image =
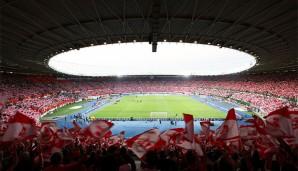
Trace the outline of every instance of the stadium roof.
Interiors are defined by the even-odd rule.
[[[294,70],[298,67],[297,62],[298,55],[297,48],[297,0],[291,0],[182,0],[104,0],[92,0],[88,1],[80,0],[1,0],[0,6],[1,10],[0,20],[1,24],[0,41],[1,59],[1,72],[44,74],[57,74],[46,65],[48,59],[56,54],[75,49],[96,45],[131,42],[145,42],[150,43],[153,51],[158,51],[158,42],[163,42],[165,39],[170,42],[177,42],[181,41],[192,43],[208,44],[236,49],[253,55],[258,58],[259,64],[250,69],[247,73],[257,73],[261,72]]]

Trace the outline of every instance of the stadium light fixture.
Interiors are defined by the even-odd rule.
[[[185,73],[184,72],[183,77],[190,77],[191,74],[187,73]]]

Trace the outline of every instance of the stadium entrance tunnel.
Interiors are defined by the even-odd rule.
[[[151,46],[147,43],[138,43],[128,43],[110,44],[86,47],[79,50],[71,50],[57,55],[51,58],[48,62],[49,67],[59,72],[71,75],[86,76],[114,76],[137,75],[182,75],[186,76],[195,75],[222,75],[236,73],[249,69],[256,64],[256,59],[251,55],[241,51],[227,48],[221,48],[217,46],[186,43],[180,43],[160,42],[158,48],[158,52],[151,52]]]

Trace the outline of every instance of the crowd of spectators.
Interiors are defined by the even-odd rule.
[[[7,127],[8,120],[18,111],[35,120],[38,125],[40,115],[50,109],[49,107],[64,101],[73,100],[94,95],[129,93],[134,92],[142,93],[145,92],[159,92],[194,93],[202,95],[220,97],[228,99],[234,99],[249,103],[252,107],[256,107],[267,113],[283,106],[288,106],[292,109],[297,109],[298,85],[298,80],[294,74],[282,75],[257,75],[238,78],[234,77],[223,77],[184,79],[179,80],[173,79],[158,80],[150,79],[120,80],[106,79],[98,80],[94,79],[82,80],[68,80],[47,76],[2,75],[0,82],[0,95],[6,97],[6,104],[5,109],[1,111],[0,132],[4,131]],[[62,152],[54,153],[48,162],[44,160],[42,153],[47,147],[42,145],[36,140],[33,139],[16,145],[10,148],[1,148],[0,157],[0,165],[2,170],[37,170],[53,171],[66,170],[113,171],[136,170],[136,158],[124,147],[110,146],[108,149],[98,142],[91,143],[87,144],[82,142],[74,141],[65,146]],[[201,170],[214,171],[227,170],[236,171],[271,170],[286,171],[297,170],[297,148],[292,151],[286,150],[282,148],[278,151],[267,156],[267,158],[261,158],[255,148],[244,150],[239,153],[231,154],[224,150],[214,146],[203,146],[204,157],[197,157],[192,151],[183,152],[175,148],[169,148],[157,149],[149,152],[141,162],[140,167],[147,171],[163,170],[171,170],[175,171],[182,170],[188,171],[195,170]]]
[[[259,170],[282,171],[293,171],[297,170],[297,148],[289,151],[281,146],[280,150],[269,154],[265,158],[261,157],[256,148],[252,148],[238,152],[231,153],[226,150],[210,145],[202,145],[203,152],[203,156],[198,156],[193,150],[184,151],[177,148],[169,147],[158,148],[148,152],[142,160],[138,159],[132,152],[124,146],[114,146],[105,147],[102,143],[98,142],[86,143],[75,140],[64,147],[61,151],[53,153],[49,159],[43,155],[47,147],[39,142],[36,140],[26,141],[15,145],[10,148],[1,148],[0,159],[0,170],[17,171],[94,171],[135,171],[139,170],[144,171],[228,171],[255,171]]]
[[[58,78],[51,76],[18,75],[6,74],[1,75],[0,86],[0,95],[6,97],[6,108],[2,110],[1,123],[6,123],[13,114],[18,110],[25,110],[35,117],[39,116],[61,102],[94,96],[109,94],[157,92],[170,92],[179,93],[196,94],[219,97],[227,99],[239,100],[251,104],[247,107],[252,107],[260,109],[264,113],[268,113],[283,106],[287,106],[291,109],[297,109],[298,85],[298,80],[295,73],[286,75],[280,74],[270,75],[255,75],[239,77],[234,76],[208,77],[195,77],[191,79],[163,78],[153,79],[149,78],[123,79],[108,79],[103,78],[71,80],[71,79]],[[1,128],[5,129],[5,124]]]

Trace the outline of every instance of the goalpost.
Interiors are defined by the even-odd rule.
[[[168,113],[166,112],[150,112],[150,118],[168,118]]]

